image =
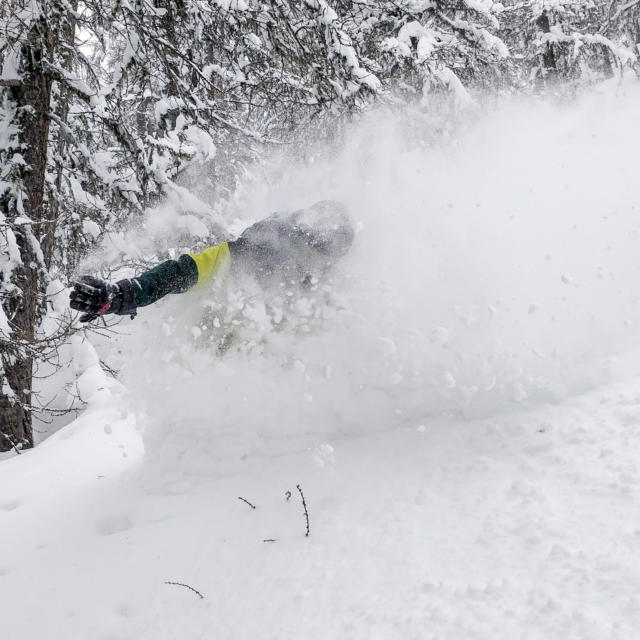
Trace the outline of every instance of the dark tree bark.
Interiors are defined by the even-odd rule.
[[[43,202],[49,126],[49,114],[51,95],[51,80],[43,71],[42,63],[53,38],[45,21],[41,20],[34,24],[23,48],[24,75],[22,81],[10,89],[13,101],[18,105],[18,118],[23,146],[22,153],[25,163],[21,173],[24,214],[33,224],[16,225],[15,234],[23,263],[14,271],[12,279],[20,293],[6,303],[13,339],[17,344],[10,354],[3,354],[3,362],[8,384],[13,392],[13,397],[0,392],[0,452],[19,447],[24,448],[33,447],[32,417],[29,407],[31,401],[33,356],[32,351],[38,318],[43,264],[38,252],[38,242],[43,220]],[[14,199],[6,212],[9,220],[14,220],[20,213]]]
[[[552,45],[548,42],[542,57],[544,70],[548,73],[552,73],[556,71],[556,60]],[[545,10],[538,18],[536,22],[537,25],[544,34],[550,33],[551,29],[550,21],[548,13]]]

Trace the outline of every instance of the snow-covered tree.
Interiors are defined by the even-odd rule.
[[[2,306],[0,313],[1,367],[0,416],[0,450],[32,444],[30,412],[33,361],[40,351],[36,338],[36,324],[42,312],[47,268],[43,246],[55,223],[48,218],[44,205],[44,186],[47,166],[52,79],[45,71],[46,61],[54,57],[62,33],[68,26],[66,11],[45,16],[36,3],[16,1],[3,3],[0,40],[3,57],[0,96],[0,290]]]
[[[640,69],[638,66],[638,57],[640,54],[640,0],[614,0],[608,3],[603,22],[599,31],[609,39],[617,43],[627,50],[631,52],[636,58],[634,62],[636,73],[640,73]]]
[[[423,96],[436,92],[449,92],[461,105],[473,102],[469,91],[495,89],[510,83],[511,67],[509,50],[497,34],[500,26],[499,17],[502,5],[491,0],[387,0],[377,3],[355,5],[361,17],[353,22],[364,25],[358,37],[366,55],[376,61],[385,85],[404,94],[412,93]]]
[[[605,17],[610,8],[610,3],[603,0],[592,0],[588,2],[576,2],[572,0],[535,0],[524,2],[514,1],[505,5],[503,24],[505,39],[512,51],[519,59],[523,78],[535,87],[556,86],[569,82],[568,87],[573,88],[581,83],[597,81],[611,77],[634,62],[634,53],[618,38],[609,38],[605,28],[606,21]]]

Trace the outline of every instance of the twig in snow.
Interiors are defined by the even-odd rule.
[[[301,496],[302,502],[304,509],[304,513],[306,521],[306,532],[305,536],[308,537],[310,533],[309,515],[304,495],[301,488],[299,484],[296,486]]]
[[[276,539],[264,539],[263,542],[266,543],[272,543],[276,542]]]
[[[242,497],[238,497],[238,499],[244,502],[248,505],[253,509],[255,510],[256,508],[256,506],[249,502],[249,501]]]
[[[165,584],[184,587],[190,590],[196,594],[202,599],[204,599],[204,596],[197,590],[187,584],[171,581],[165,581]]]

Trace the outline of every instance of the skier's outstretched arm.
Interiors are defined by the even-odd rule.
[[[86,323],[101,315],[109,313],[134,316],[138,307],[149,305],[170,293],[182,293],[195,286],[212,279],[230,258],[229,243],[224,243],[207,249],[199,254],[183,254],[176,260],[168,260],[134,278],[121,280],[113,284],[91,276],[82,276],[73,286],[70,296],[70,307],[83,313],[79,320]]]

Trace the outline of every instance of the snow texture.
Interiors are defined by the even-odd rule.
[[[82,416],[34,449],[0,463],[0,595],[3,637],[24,640],[38,637],[155,640],[174,638],[385,638],[592,640],[635,637],[640,627],[640,490],[639,241],[635,162],[640,134],[637,87],[615,85],[570,106],[510,103],[439,142],[429,138],[430,124],[414,113],[375,116],[350,132],[342,155],[304,167],[277,166],[237,195],[237,207],[225,213],[229,226],[250,222],[272,209],[292,209],[326,197],[347,203],[359,229],[351,256],[304,294],[287,289],[265,292],[248,283],[220,282],[214,288],[171,297],[121,323],[118,342],[74,342],[77,386],[88,407]],[[118,383],[103,372],[99,358],[120,371]],[[304,493],[311,531],[306,537],[306,518],[297,484]],[[162,218],[170,230],[179,214]]]

